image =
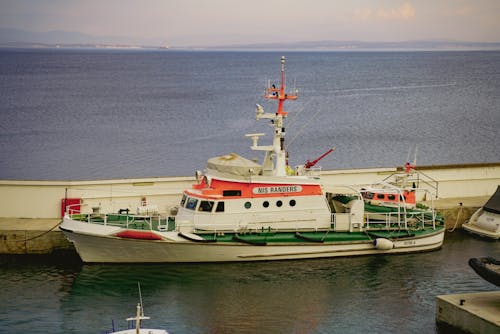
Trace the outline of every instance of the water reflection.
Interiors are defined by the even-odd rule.
[[[495,290],[494,286],[479,278],[467,263],[469,258],[489,255],[500,258],[500,243],[475,239],[463,233],[447,234],[443,249],[428,253],[402,255],[252,263],[209,264],[127,265],[64,265],[60,263],[10,263],[0,265],[1,300],[10,302],[0,304],[0,325],[14,332],[47,333],[94,333],[111,328],[112,318],[118,328],[125,328],[125,318],[133,314],[138,301],[137,282],[141,283],[145,312],[153,318],[147,324],[152,327],[165,328],[172,333],[358,333],[435,333],[435,296],[441,294]]]

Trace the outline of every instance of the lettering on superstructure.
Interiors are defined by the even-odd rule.
[[[287,186],[280,186],[258,187],[254,187],[252,191],[253,191],[253,194],[260,195],[267,194],[288,193],[295,193],[302,192],[302,187],[299,185],[291,185]]]

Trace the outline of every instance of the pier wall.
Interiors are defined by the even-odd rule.
[[[460,332],[478,334],[489,334],[500,333],[500,313],[498,312],[500,303],[500,291],[493,291],[491,292],[467,293],[462,294],[442,295],[436,297],[436,322],[440,328],[444,324],[450,326],[444,329],[447,332]]]
[[[52,219],[61,218],[61,201],[65,198],[81,198],[82,212],[91,212],[92,208],[99,207],[104,212],[116,212],[120,209],[130,208],[133,212],[141,203],[141,199],[145,198],[148,204],[157,206],[161,213],[166,213],[179,202],[182,191],[196,182],[194,177],[168,177],[82,181],[34,181],[0,180],[0,218],[19,218]],[[433,166],[422,166],[417,169],[436,182],[437,189],[433,188],[433,182],[421,183],[420,187],[429,189],[429,193],[435,194],[434,199],[466,198],[492,195],[500,183],[500,163],[488,164]],[[326,171],[321,172],[322,181],[326,190],[333,189],[339,185],[367,185],[380,181],[396,172],[397,168],[367,168],[361,169]]]

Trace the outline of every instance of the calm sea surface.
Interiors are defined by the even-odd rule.
[[[273,113],[276,107],[262,98],[264,86],[268,79],[279,82],[281,53],[259,52],[172,52],[69,50],[0,50],[0,179],[50,179],[65,180],[192,175],[196,169],[203,169],[209,157],[235,152],[249,158],[263,158],[249,149],[250,139],[243,137],[245,133],[268,132],[261,144],[271,141],[270,128],[265,122],[254,122],[254,107],[257,102]],[[292,166],[318,156],[333,145],[337,150],[320,162],[323,169],[399,166],[407,160],[409,151],[418,151],[417,165],[500,161],[500,52],[287,52],[287,86],[299,88],[299,100],[284,104],[290,115],[287,124],[287,145]]]
[[[113,319],[116,328],[125,329],[125,318],[134,314],[138,299],[137,282],[141,283],[145,313],[153,318],[147,322],[153,328],[167,328],[171,334],[216,333],[413,333],[420,334],[440,332],[435,329],[435,296],[442,294],[494,291],[499,289],[479,277],[467,264],[468,258],[488,255],[500,257],[500,243],[480,240],[458,232],[447,235],[442,250],[427,253],[386,256],[376,256],[253,263],[160,265],[70,265],[61,261],[19,260],[10,259],[0,263],[0,333],[38,333],[42,334],[97,333],[110,328]]]
[[[487,291],[498,289],[477,276],[467,264],[469,257],[500,256],[500,245],[456,232],[447,236],[442,250],[420,254],[256,263],[164,265],[82,265],[77,261],[37,258],[0,258],[0,333],[96,333],[111,328],[112,318],[118,328],[124,328],[124,319],[134,313],[137,300],[137,282],[141,283],[146,313],[151,316],[150,327],[165,327],[172,333],[435,333],[435,296],[440,294]],[[203,169],[209,157],[235,152],[249,158],[260,157],[250,150],[246,133],[269,132],[269,125],[254,120],[255,102],[272,112],[275,107],[262,99],[265,81],[280,79],[280,53],[256,52],[165,52],[38,50],[0,50],[0,179],[84,179],[192,175],[196,169]],[[287,85],[299,88],[300,100],[285,105],[289,113],[287,143],[292,166],[313,158],[335,145],[336,151],[320,163],[326,169],[401,165],[418,148],[417,164],[435,164],[500,161],[500,52],[396,52],[320,53],[292,52],[287,55]]]

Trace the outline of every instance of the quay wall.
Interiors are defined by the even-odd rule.
[[[38,181],[16,180],[0,180],[0,218],[17,218],[52,219],[61,217],[61,201],[65,198],[81,198],[82,212],[91,212],[93,207],[100,207],[102,212],[116,212],[120,209],[129,208],[134,211],[141,203],[141,199],[145,198],[148,204],[156,206],[161,213],[166,213],[179,202],[182,191],[196,182],[194,177],[163,177],[132,179],[95,180],[91,181]],[[418,167],[418,171],[426,176],[426,182],[420,184],[420,188],[427,188],[433,196],[424,200],[441,199],[464,198],[486,196],[491,196],[500,184],[500,162],[499,163],[435,166],[424,166]],[[398,168],[367,168],[360,169],[321,171],[321,177],[326,191],[333,189],[338,185],[367,185],[380,181],[396,172]]]

